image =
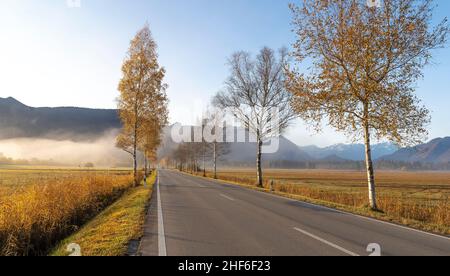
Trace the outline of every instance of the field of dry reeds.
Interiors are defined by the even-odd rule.
[[[132,175],[127,171],[94,171],[60,170],[0,170],[0,255],[9,256],[45,255],[59,241],[75,231],[81,226],[120,197],[132,184]]]

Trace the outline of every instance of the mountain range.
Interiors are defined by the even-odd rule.
[[[264,161],[306,161],[311,160],[314,158],[304,151],[291,141],[285,137],[281,136],[279,142],[279,149],[276,153],[271,153],[263,154]],[[230,143],[230,153],[224,157],[227,161],[232,162],[255,162],[256,159],[257,145],[256,143]]]
[[[360,161],[365,159],[365,146],[362,144],[337,144],[328,147],[322,148],[315,146],[310,146],[300,147],[300,149],[317,159],[340,159],[354,161]],[[399,150],[397,146],[391,143],[380,143],[372,146],[372,154],[374,159],[376,160],[384,156],[392,154]]]
[[[9,98],[0,98],[0,140],[16,138],[41,138],[57,140],[64,140],[68,139],[76,141],[81,141],[94,139],[111,130],[120,128],[121,124],[116,110],[89,109],[85,108],[69,107],[45,108],[47,107],[37,108],[29,107],[11,97]]]
[[[414,162],[439,163],[446,163],[450,162],[450,137],[443,138],[434,139],[430,142],[413,147],[404,148],[400,149],[394,153],[383,157],[380,159],[391,161]]]
[[[13,98],[0,98],[0,140],[19,138],[40,138],[56,140],[87,141],[98,139],[108,132],[117,131],[121,126],[117,111],[113,109],[91,109],[74,107],[36,108],[27,106]],[[280,148],[277,153],[264,155],[264,159],[268,161],[324,161],[331,162],[360,161],[364,160],[364,144],[339,144],[323,148],[315,146],[299,146],[282,136],[280,142]],[[450,137],[434,139],[428,143],[413,147],[400,149],[391,143],[384,143],[373,145],[372,149],[374,159],[386,161],[443,163],[450,162]],[[231,162],[255,162],[256,143],[232,143],[230,152],[225,158]],[[160,151],[160,155],[168,155],[178,146],[170,140],[170,126],[165,131],[164,146]]]

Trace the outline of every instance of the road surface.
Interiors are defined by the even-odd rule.
[[[146,256],[294,256],[369,256],[368,247],[372,248],[372,253],[387,256],[430,255],[441,255],[450,256],[450,239],[448,238],[419,231],[322,207],[211,180],[192,176],[173,171],[163,170],[159,172],[159,179],[152,201],[145,229],[145,234],[141,242],[140,254]]]

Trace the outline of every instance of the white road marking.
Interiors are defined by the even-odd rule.
[[[286,200],[293,202],[301,203],[307,205],[324,210],[328,210],[336,212],[342,214],[348,215],[362,219],[395,227],[410,231],[443,239],[450,242],[450,236],[440,235],[428,232],[397,224],[377,219],[356,214],[324,206],[311,203],[304,201],[293,199],[285,196],[258,191],[249,189],[245,187],[234,184],[220,179],[216,180],[212,179],[208,179],[217,184],[224,184],[233,187],[239,187],[246,191],[251,191],[260,193],[268,196]]]
[[[306,204],[307,205],[326,210],[337,212],[343,214],[352,216],[377,223],[379,223],[387,225],[392,226],[406,230],[412,231],[418,233],[427,235],[439,238],[445,239],[449,242],[450,238],[448,237],[420,230],[397,224],[381,220],[356,214],[351,213],[344,211],[323,206],[314,204],[307,202],[291,199],[290,200]],[[279,196],[280,198],[289,199],[285,197]]]
[[[293,202],[301,203],[307,205],[324,210],[333,211],[342,214],[348,215],[362,219],[391,226],[392,226],[406,230],[412,231],[418,233],[427,235],[443,239],[450,241],[450,237],[445,236],[432,233],[416,229],[385,221],[352,213],[332,208],[311,203],[305,201],[297,200],[287,197],[275,194],[265,192],[255,191],[265,195],[281,199],[284,199]],[[231,183],[227,185],[232,185]],[[245,189],[247,188],[242,188]],[[253,191],[255,190],[250,190]]]
[[[226,195],[222,194],[219,195],[231,201],[235,201],[236,200]]]
[[[339,246],[326,240],[312,234],[308,232],[298,228],[295,228],[293,229],[303,234],[321,242],[330,246],[347,254],[351,256],[359,256],[359,255],[353,252]]]
[[[157,200],[158,220],[158,248],[159,256],[167,256],[166,241],[165,234],[163,217],[161,201],[160,188],[159,175],[158,173],[157,180]]]

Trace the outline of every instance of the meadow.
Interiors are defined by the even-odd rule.
[[[111,204],[127,191],[132,185],[133,179],[129,170],[94,170],[37,168],[32,169],[26,168],[0,168],[0,255],[7,256],[45,255],[60,241],[77,230],[84,224]]]
[[[310,170],[265,170],[265,190],[269,190],[273,180],[273,192],[307,201],[379,218],[446,235],[450,235],[450,172],[412,172],[390,171],[379,171],[376,175],[379,208],[383,212],[379,213],[371,212],[368,207],[367,177],[364,172],[352,171]],[[231,169],[218,172],[219,179],[253,187],[256,182],[255,171],[246,169]]]

